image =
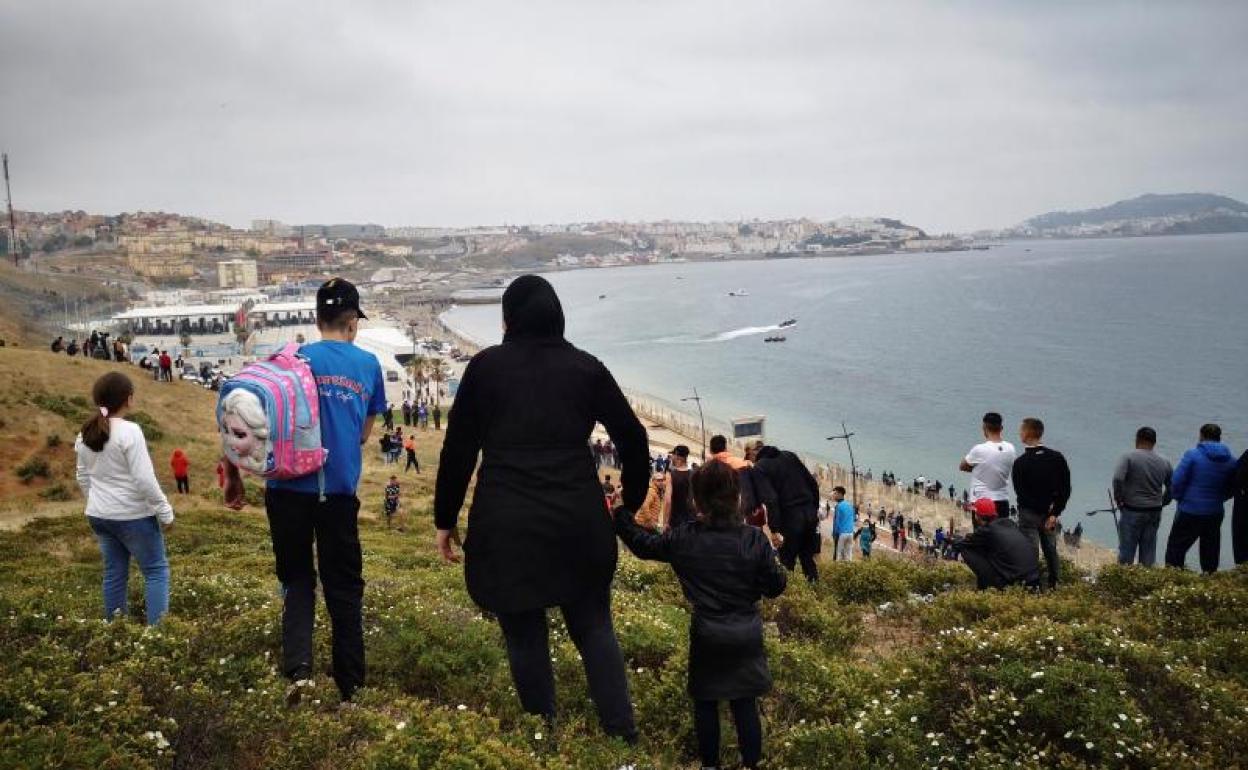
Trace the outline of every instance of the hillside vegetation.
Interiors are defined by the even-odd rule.
[[[1248,204],[1225,196],[1202,193],[1184,193],[1180,194],[1147,194],[1099,208],[1069,212],[1065,211],[1050,212],[1027,220],[1026,225],[1040,229],[1101,224],[1119,220],[1161,217],[1188,216],[1226,212],[1248,214]],[[1224,218],[1224,224],[1235,224],[1238,230],[1243,228],[1242,220],[1236,217]]]
[[[157,630],[143,628],[141,579],[133,576],[129,620],[107,624],[99,619],[101,559],[81,512],[68,451],[91,380],[109,365],[10,349],[0,350],[0,446],[4,446],[3,515],[10,521],[40,517],[0,537],[0,768],[304,768],[389,770],[403,768],[612,768],[627,760],[653,768],[696,768],[690,708],[684,691],[689,615],[669,568],[623,556],[614,591],[614,612],[643,737],[632,751],[600,736],[576,653],[557,614],[551,617],[562,720],[554,736],[518,708],[499,631],[467,598],[460,568],[442,564],[433,551],[430,500],[438,437],[421,433],[422,474],[403,477],[407,531],[387,531],[377,522],[382,481],[390,471],[367,451],[362,499],[369,684],[345,710],[323,668],[329,657],[326,616],[318,616],[318,674],[314,697],[293,711],[283,706],[284,682],[274,669],[280,654],[280,601],[262,507],[226,512],[210,482],[215,452],[211,394],[187,385],[138,381],[138,402],[161,479],[172,489],[166,458],[175,445],[192,455],[192,496],[171,496],[179,519],[168,539],[172,578],[171,614]],[[1248,571],[1226,572],[1210,578],[1174,571],[1107,568],[1092,581],[1069,567],[1063,587],[1053,595],[972,592],[964,566],[882,560],[823,565],[825,579],[813,588],[795,579],[781,598],[764,605],[775,691],[763,700],[768,768],[1236,768],[1248,758]],[[33,458],[46,460],[46,473],[22,482],[15,469]]]

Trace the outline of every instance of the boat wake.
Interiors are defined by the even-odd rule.
[[[779,324],[744,327],[707,335],[699,336],[682,335],[660,338],[652,342],[659,344],[700,344],[724,342],[744,337],[768,334],[788,328]]]

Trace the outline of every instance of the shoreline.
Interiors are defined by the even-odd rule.
[[[874,519],[881,505],[889,511],[899,511],[909,520],[918,519],[928,537],[938,526],[962,532],[970,529],[969,515],[946,496],[931,501],[921,494],[908,494],[904,485],[888,487],[877,479],[867,480],[860,476],[857,480],[861,513]],[[646,426],[652,451],[669,451],[677,443],[687,443],[693,456],[699,454],[702,439],[698,417],[663,399],[628,386],[621,387],[634,411]],[[801,456],[818,480],[822,494],[830,495],[832,487],[838,485],[851,489],[854,484],[850,469],[834,461],[803,452]],[[1097,568],[1115,561],[1116,554],[1113,548],[1085,537],[1079,548],[1068,547],[1059,537],[1058,553],[1083,568]],[[472,336],[446,322],[445,311],[437,316],[438,325],[460,346],[474,353],[486,346]],[[706,420],[706,438],[716,434],[731,435],[728,424],[714,415],[707,415]],[[730,444],[740,455],[746,442],[731,439]]]

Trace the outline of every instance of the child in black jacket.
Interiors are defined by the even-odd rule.
[[[633,521],[633,513],[621,508],[616,512],[616,532],[638,558],[670,562],[693,609],[690,636],[688,688],[694,703],[695,729],[703,767],[712,768],[719,766],[719,701],[729,701],[745,768],[755,768],[762,756],[761,726],[756,699],[770,690],[772,684],[763,642],[763,627],[757,604],[761,597],[777,597],[786,587],[786,573],[777,560],[771,544],[761,530],[744,524],[740,512],[738,474],[721,461],[711,461],[693,473],[690,484],[699,519],[657,535],[642,529]]]

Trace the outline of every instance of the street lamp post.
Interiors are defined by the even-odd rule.
[[[693,390],[693,396],[682,398],[682,402],[692,401],[696,402],[698,408],[701,431],[701,443],[702,441],[701,456],[702,462],[705,463],[706,459],[706,434],[701,399],[695,386]]]
[[[827,437],[828,441],[841,439],[846,442],[849,454],[851,465],[851,483],[853,499],[853,505],[857,513],[859,506],[856,483],[857,476],[855,463],[850,438],[855,434],[847,431],[844,421],[841,421],[842,434],[835,435]]]

